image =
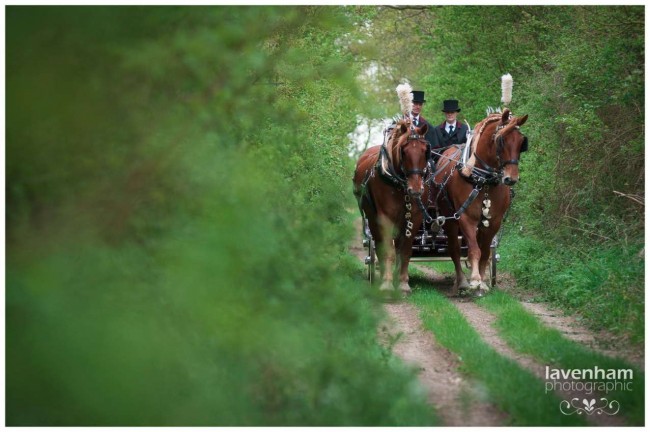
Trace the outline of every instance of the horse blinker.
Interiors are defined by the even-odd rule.
[[[522,143],[520,153],[524,152],[528,150],[528,139],[525,135]]]

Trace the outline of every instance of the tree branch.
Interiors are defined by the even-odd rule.
[[[606,240],[613,241],[611,238],[600,234],[596,232],[581,228],[581,227],[574,226],[573,228],[577,229],[588,234],[597,236]],[[583,223],[577,219],[568,215],[564,215],[564,217],[575,221],[579,223]]]
[[[427,10],[431,9],[435,7],[441,7],[439,6],[396,6],[386,5],[383,7],[396,10]]]
[[[614,190],[613,192],[618,195],[621,196],[625,197],[634,201],[638,203],[643,206],[645,205],[643,197],[638,195],[633,195],[627,194],[620,192]]]

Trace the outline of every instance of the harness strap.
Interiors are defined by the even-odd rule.
[[[408,141],[413,140],[421,140],[425,139],[425,135],[411,134],[412,135],[408,135],[407,139]]]
[[[446,187],[447,182],[448,182],[452,175],[451,171],[449,174],[441,185],[438,195],[436,198],[436,202],[437,201],[440,194],[441,191],[450,209],[451,209],[455,208],[448,194]]]
[[[374,175],[376,167],[374,167],[366,171],[364,179],[361,185],[361,192],[359,196],[359,200],[358,205],[363,214],[362,206],[362,202],[365,197],[368,201],[368,202],[376,213],[377,208],[371,195],[368,191],[367,185],[369,181]]]
[[[456,147],[456,151],[449,157],[445,156],[438,161],[442,161],[444,157],[445,161],[438,165],[433,174],[429,177],[427,182],[438,189],[438,194],[436,195],[435,202],[437,202],[441,193],[442,193],[450,209],[454,208],[453,204],[447,193],[446,186],[447,182],[450,180],[453,170],[448,174],[440,184],[435,182],[435,177],[445,169],[455,158],[459,153],[463,151],[464,145],[460,144],[453,145],[437,149],[435,149],[441,153],[435,152],[438,156],[442,156],[442,153],[451,147]]]
[[[469,176],[465,176],[462,171],[463,165],[459,163],[455,167],[458,171],[460,177],[464,180],[473,185],[481,184],[496,185],[501,183],[502,171],[497,171],[493,170],[487,173],[488,175],[483,175],[478,173],[479,169],[474,166]]]
[[[458,211],[454,212],[453,218],[457,220],[461,218],[460,217],[472,203],[475,200],[479,193],[482,188],[482,184],[480,187],[475,187],[470,194],[466,200],[461,206]]]
[[[408,170],[404,173],[407,177],[414,174],[419,174],[423,176],[426,174],[426,168],[423,170],[418,169]]]
[[[375,166],[379,173],[381,178],[396,187],[406,187],[406,180],[399,177],[395,171],[391,163],[386,164],[386,171],[384,171],[382,160],[385,158],[389,160],[387,147],[382,146],[380,150],[380,155]]]
[[[477,177],[477,180],[472,191],[468,197],[458,210],[450,217],[439,216],[436,220],[440,227],[446,220],[450,219],[459,220],[462,214],[463,214],[476,198],[482,189],[487,183],[485,178]],[[435,185],[439,187],[439,193],[437,194],[443,193],[448,205],[450,209],[454,208],[453,202],[451,200],[446,189],[446,184],[452,176],[453,170],[445,179],[441,185]],[[458,163],[457,168],[463,164]],[[460,174],[460,169],[458,169]]]
[[[433,219],[428,213],[422,201],[421,196],[416,197],[416,201],[423,215],[424,221],[426,223],[430,223],[434,220]]]
[[[495,169],[491,167],[476,154],[476,152],[474,152],[473,155],[481,164],[485,170],[489,173],[493,173],[497,171]]]
[[[442,153],[451,147],[456,147],[456,151],[452,155],[448,157],[446,156],[444,157],[445,161],[440,165],[436,167],[432,167],[436,169],[435,170],[430,178],[430,183],[437,185],[434,180],[435,177],[445,169],[458,154],[458,153],[462,151],[463,145],[454,145],[446,147],[440,148],[435,151],[431,151],[438,156],[442,156]],[[440,161],[443,159],[441,157]]]

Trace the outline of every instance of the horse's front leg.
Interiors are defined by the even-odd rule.
[[[492,240],[500,228],[500,221],[491,223],[489,227],[480,227],[478,230],[478,242],[480,247],[481,253],[479,264],[479,271],[481,279],[481,284],[480,289],[485,292],[489,292],[489,283],[486,273],[487,265],[491,255],[491,248],[490,248]]]
[[[381,242],[377,242],[377,254],[380,261],[381,276],[382,282],[379,289],[382,291],[392,290],[393,288],[394,269],[396,258],[395,251],[392,240],[393,223],[385,216],[381,215],[378,217]]]
[[[470,289],[474,290],[480,288],[482,279],[479,270],[479,261],[481,257],[481,250],[477,241],[477,228],[478,221],[470,217],[466,213],[461,216],[459,221],[460,227],[468,244],[468,260],[470,264],[471,272],[469,286]]]
[[[411,289],[409,283],[408,268],[412,252],[413,236],[407,238],[403,233],[395,241],[395,250],[397,258],[397,266],[399,270],[399,280],[400,282],[399,287],[402,293],[406,295],[411,293]]]
[[[451,293],[452,296],[458,296],[460,289],[466,289],[469,287],[467,280],[463,272],[461,261],[461,254],[460,243],[458,239],[458,234],[459,230],[458,223],[454,220],[450,220],[445,223],[445,231],[447,235],[449,254],[454,264],[456,275],[455,281]]]

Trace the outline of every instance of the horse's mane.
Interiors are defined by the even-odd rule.
[[[408,129],[410,126],[410,121],[403,119],[397,122],[391,133],[391,135],[387,143],[387,151],[390,159],[390,163],[395,167],[400,166],[401,162],[401,155],[400,148],[404,141],[400,139],[408,133]],[[407,127],[407,131],[403,133],[401,129],[402,124]]]
[[[470,152],[471,156],[463,170],[463,174],[470,175],[471,169],[475,166],[476,160],[475,154],[476,148],[481,138],[483,133],[489,124],[491,124],[502,119],[503,113],[499,112],[500,110],[496,112],[490,113],[491,109],[488,109],[488,116],[477,124],[474,130],[475,132],[472,140],[470,144]],[[502,136],[508,133],[517,126],[516,123],[516,117],[511,115],[507,125],[496,134]]]
[[[499,113],[495,113],[489,115],[475,126],[475,133],[471,143],[471,147],[470,149],[473,154],[476,150],[476,146],[482,136],[482,135],[488,124],[501,119],[502,115]]]

